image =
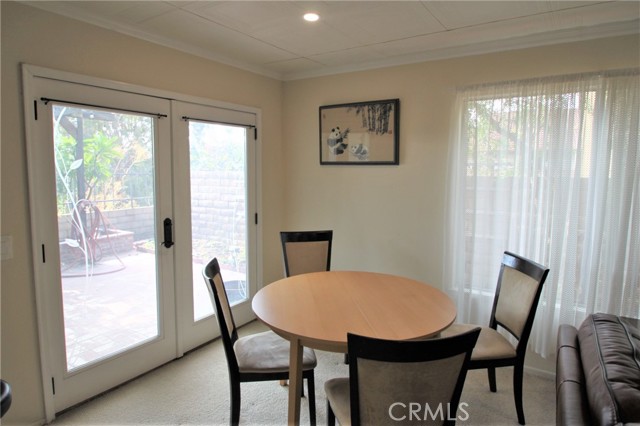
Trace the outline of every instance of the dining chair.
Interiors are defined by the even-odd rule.
[[[480,327],[453,337],[406,341],[385,340],[351,334],[346,335],[350,361],[348,378],[333,378],[324,383],[327,397],[327,425],[334,426],[336,418],[342,426],[397,424],[454,424],[460,404],[460,399],[472,350],[480,332]]]
[[[219,326],[228,367],[230,381],[231,411],[230,425],[239,425],[241,399],[240,384],[246,382],[287,380],[289,376],[289,362],[290,346],[289,342],[271,331],[240,337],[239,338],[217,259],[213,258],[203,269],[203,275],[212,301]],[[314,369],[317,364],[316,354],[312,349],[304,348],[303,357],[303,379],[307,380],[309,412],[311,426],[316,424]]]
[[[288,277],[305,273],[330,271],[333,230],[321,230],[319,231],[284,231],[280,232],[282,246],[285,277]],[[344,362],[348,364],[348,353],[344,357]]]
[[[513,389],[518,421],[521,425],[525,425],[525,419],[522,400],[523,370],[527,345],[544,282],[549,272],[548,268],[515,254],[505,251],[502,260],[489,325],[482,327],[479,339],[471,357],[470,369],[487,369],[490,392],[496,392],[496,381],[495,368],[513,366]],[[470,324],[453,324],[440,334],[444,337],[455,335],[477,326]],[[498,331],[498,326],[516,341],[515,347],[503,333]]]
[[[305,273],[326,271],[330,271],[332,239],[333,235],[333,230],[323,230],[319,231],[284,231],[280,233],[282,245],[285,276],[288,277]]]

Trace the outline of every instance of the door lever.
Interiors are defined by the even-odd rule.
[[[165,218],[163,223],[164,229],[164,241],[161,243],[167,248],[169,248],[174,245],[174,243],[172,235],[172,220],[169,218]]]

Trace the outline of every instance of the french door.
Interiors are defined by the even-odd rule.
[[[194,348],[207,339],[214,325],[213,309],[201,272],[205,264],[214,256],[218,258],[228,297],[234,308],[234,319],[240,325],[254,318],[249,301],[256,290],[255,268],[249,267],[257,255],[256,179],[256,137],[255,114],[231,109],[226,109],[199,104],[174,101],[172,105],[175,205],[190,207],[176,209],[176,228],[180,229],[184,239],[175,239],[181,250],[176,250],[177,276],[193,278],[188,285],[180,284],[178,297],[184,302],[179,305],[186,307],[179,314],[180,328],[185,331],[180,342],[182,352]]]
[[[255,113],[216,107],[137,92],[128,87],[104,87],[96,79],[69,81],[25,66],[25,103],[33,242],[33,255],[47,421],[58,412],[175,358],[216,336],[217,327],[205,283],[199,271],[212,256],[220,261],[237,322],[241,324],[253,318],[249,302],[257,281],[256,260]]]

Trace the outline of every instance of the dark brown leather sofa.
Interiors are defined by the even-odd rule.
[[[558,340],[556,372],[556,425],[626,425],[636,423],[640,424],[640,321],[608,314],[592,314],[578,328],[568,325],[561,325],[558,332]]]

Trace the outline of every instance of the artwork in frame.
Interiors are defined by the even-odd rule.
[[[320,106],[319,110],[320,156],[320,164],[325,165],[399,165],[399,99],[383,100],[362,102],[334,105]]]

